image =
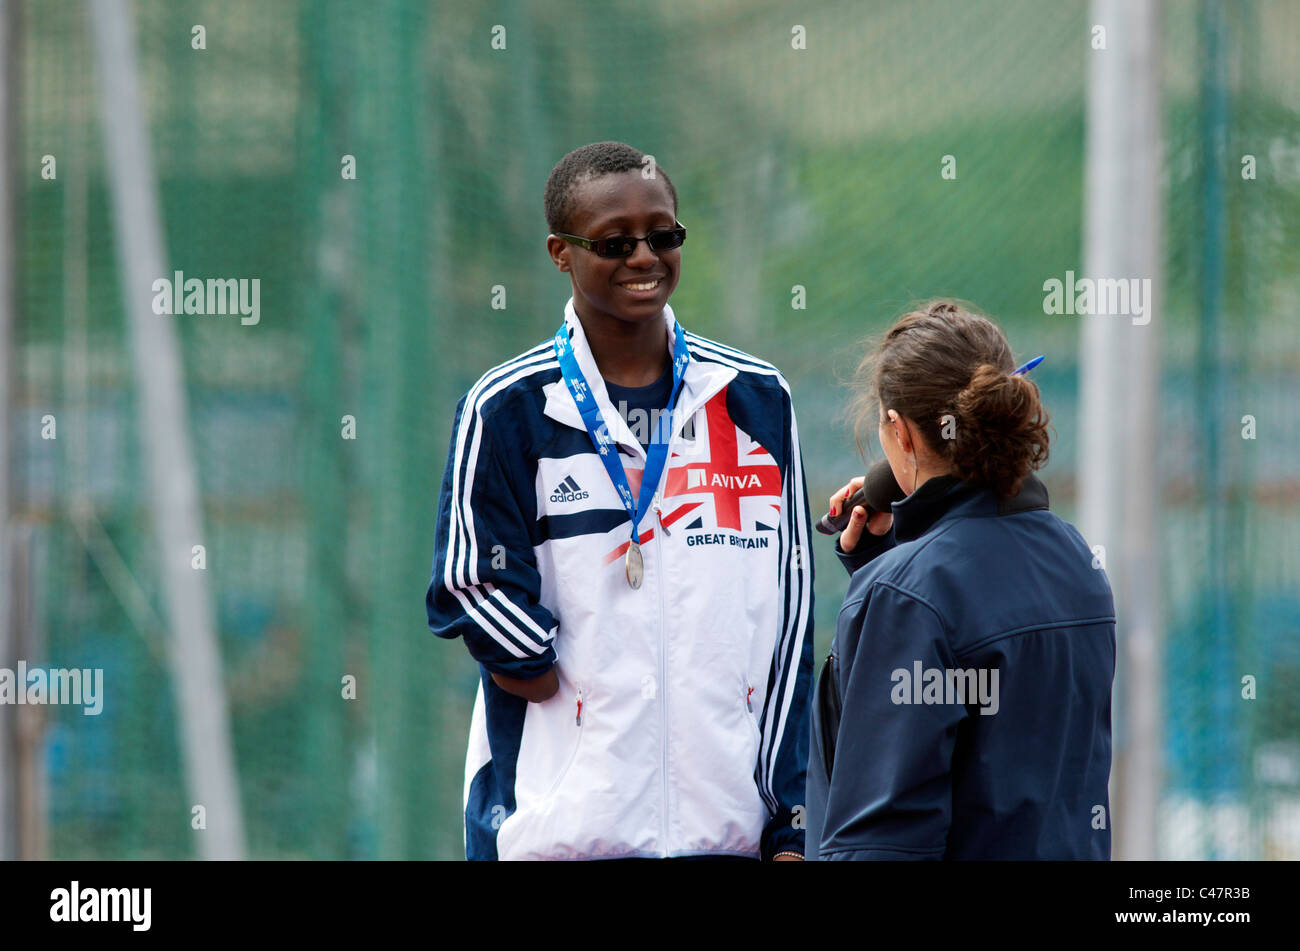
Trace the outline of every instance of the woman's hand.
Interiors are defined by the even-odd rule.
[[[871,535],[882,536],[887,534],[892,526],[892,512],[874,512],[868,520],[866,507],[859,505],[854,508],[849,522],[839,537],[839,544],[842,551],[850,554],[856,547],[861,537],[864,526]],[[832,516],[840,515],[840,506],[863,485],[866,477],[860,476],[853,479],[829,498],[829,511]]]

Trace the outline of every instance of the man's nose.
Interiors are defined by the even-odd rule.
[[[657,255],[651,250],[647,241],[643,239],[638,241],[632,253],[626,260],[627,266],[635,268],[646,268],[653,267],[657,262]]]

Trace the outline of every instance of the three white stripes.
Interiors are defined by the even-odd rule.
[[[489,371],[467,395],[456,437],[446,563],[444,567],[444,585],[460,602],[466,613],[513,656],[521,658],[544,652],[556,631],[545,632],[517,605],[490,583],[481,586],[487,597],[481,595],[477,567],[478,549],[472,514],[461,509],[472,495],[483,426],[481,415],[482,405],[498,392],[526,376],[559,366],[551,355],[550,342],[534,348],[515,360]],[[489,602],[488,598],[504,607],[524,625],[515,625]],[[459,488],[463,458],[466,462],[464,491]],[[471,422],[474,426],[467,457],[465,443]],[[486,619],[498,622],[499,629]]]

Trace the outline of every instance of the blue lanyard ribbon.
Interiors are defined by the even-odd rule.
[[[667,411],[659,414],[648,450],[640,488],[640,498],[634,503],[628,479],[594,395],[574,355],[566,324],[560,327],[553,341],[554,350],[565,382],[596,450],[632,521],[632,541],[639,544],[639,524],[653,499],[668,457],[668,445],[672,432],[672,421],[679,392],[690,357],[681,324],[674,324],[673,383]]]

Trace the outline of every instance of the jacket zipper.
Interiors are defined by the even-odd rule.
[[[755,714],[753,696],[756,688],[751,682],[747,672],[743,672],[740,677],[740,683],[744,705],[746,713],[747,724],[751,732],[758,735],[759,743],[761,748],[761,731],[758,724],[758,719]]]
[[[669,799],[668,766],[668,693],[669,683],[667,675],[667,645],[665,625],[664,561],[661,534],[656,532],[656,551],[660,568],[659,588],[660,596],[659,654],[660,670],[659,695],[661,699],[661,739],[662,757],[661,768],[663,801],[661,812],[661,852],[665,857],[669,855],[669,823],[668,819]]]
[[[577,755],[581,742],[583,727],[583,689],[581,684],[575,684],[576,693],[575,727],[577,735],[574,745],[559,773],[552,783],[544,798],[549,799],[556,794],[562,783],[567,779]]]

